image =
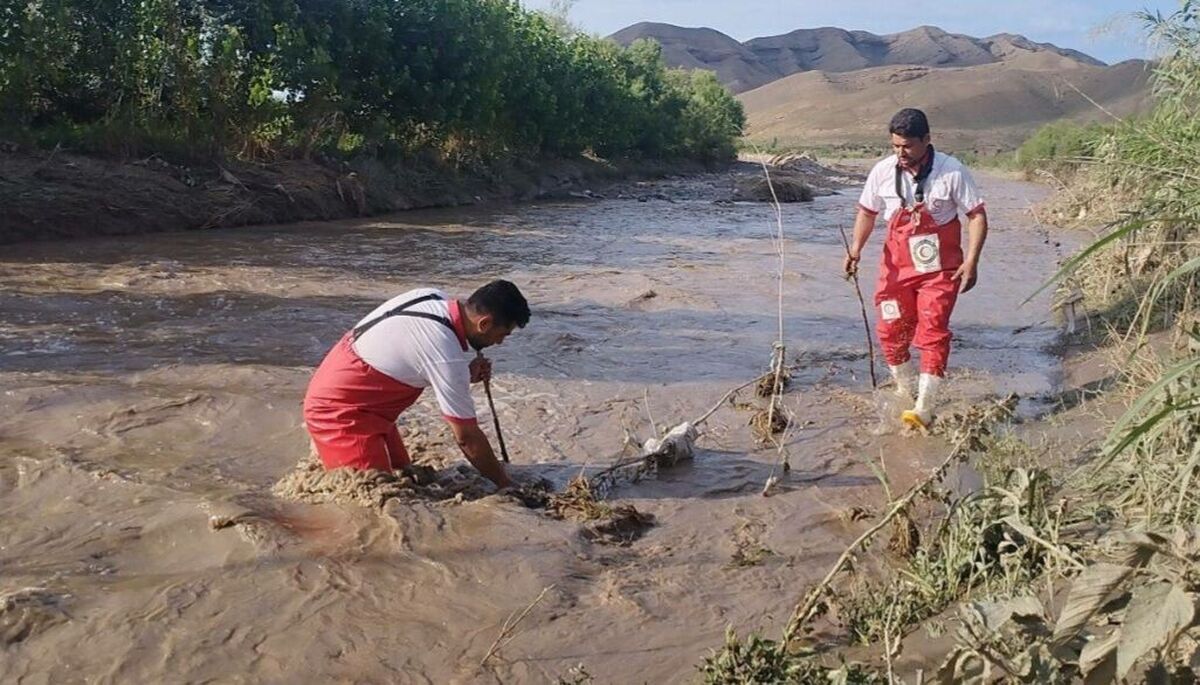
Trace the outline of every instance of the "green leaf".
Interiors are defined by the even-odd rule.
[[[1168,583],[1157,583],[1136,589],[1127,609],[1117,650],[1117,676],[1123,679],[1137,660],[1152,649],[1159,649],[1171,643],[1179,633],[1191,624],[1195,609],[1191,598],[1179,586]]]
[[[1088,567],[1074,581],[1063,609],[1055,626],[1053,641],[1056,646],[1061,646],[1077,635],[1104,604],[1107,597],[1115,590],[1136,570],[1126,566],[1101,563]]]

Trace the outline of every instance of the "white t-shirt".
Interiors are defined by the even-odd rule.
[[[361,334],[353,344],[354,351],[371,367],[403,384],[418,388],[433,387],[441,412],[450,421],[473,422],[477,416],[470,390],[470,358],[455,331],[441,322],[410,316],[389,316]],[[430,300],[408,307],[405,311],[420,312],[442,317],[451,322],[451,302],[444,292],[430,288],[419,288],[398,295],[377,308],[357,323],[356,328],[411,300],[430,294],[441,296],[441,300]]]
[[[972,215],[984,207],[984,202],[968,169],[954,157],[935,151],[932,170],[925,183],[925,200],[927,209],[936,223],[942,225],[951,221],[959,214]],[[877,163],[870,172],[859,200],[860,207],[874,214],[882,213],[885,223],[901,206],[900,197],[896,194],[895,177],[897,170],[897,155],[892,155]],[[902,174],[902,191],[906,197],[907,206],[913,208],[915,188],[914,175],[904,170]]]

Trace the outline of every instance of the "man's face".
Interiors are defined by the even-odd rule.
[[[908,167],[913,167],[924,158],[930,143],[930,136],[918,137],[906,137],[893,133],[891,137],[891,143],[894,151],[902,165]]]
[[[512,333],[514,326],[502,326],[496,323],[491,315],[484,315],[477,320],[477,332],[468,335],[468,341],[474,349],[481,349],[502,343],[508,335]]]

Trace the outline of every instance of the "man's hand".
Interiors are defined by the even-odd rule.
[[[453,421],[449,423],[456,440],[464,455],[479,472],[489,479],[500,489],[514,487],[514,483],[509,477],[504,467],[496,458],[488,439],[476,423]]]
[[[471,360],[469,366],[471,383],[477,383],[486,380],[490,380],[492,371],[492,362],[485,357],[477,356]]]
[[[846,278],[850,278],[857,274],[860,256],[847,253],[844,259],[843,270]]]
[[[952,277],[953,280],[961,282],[960,293],[965,293],[969,291],[976,285],[977,279],[977,268],[974,263],[969,261],[962,264],[955,272]]]

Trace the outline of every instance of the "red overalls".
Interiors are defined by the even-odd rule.
[[[408,307],[423,301],[442,298],[435,296],[425,296],[402,305],[344,335],[325,357],[310,382],[304,401],[304,419],[316,450],[326,469],[345,467],[391,471],[409,466],[410,460],[395,422],[399,415],[417,401],[424,389],[402,383],[368,365],[353,349],[354,340],[384,318],[403,315],[434,319],[454,330],[463,349],[467,350],[465,333],[449,319],[431,314],[403,311]],[[462,320],[457,301],[450,304],[451,318]]]
[[[957,217],[945,224],[938,225],[925,207],[920,189],[923,179],[918,181],[917,203],[911,208],[904,206],[904,193],[897,191],[903,205],[889,219],[875,299],[878,310],[877,331],[885,359],[890,366],[900,366],[910,359],[910,344],[921,351],[920,371],[937,376],[944,376],[949,354],[951,337],[949,319],[957,298],[959,283],[951,278],[962,262],[961,224]],[[897,168],[897,186],[902,171]]]

